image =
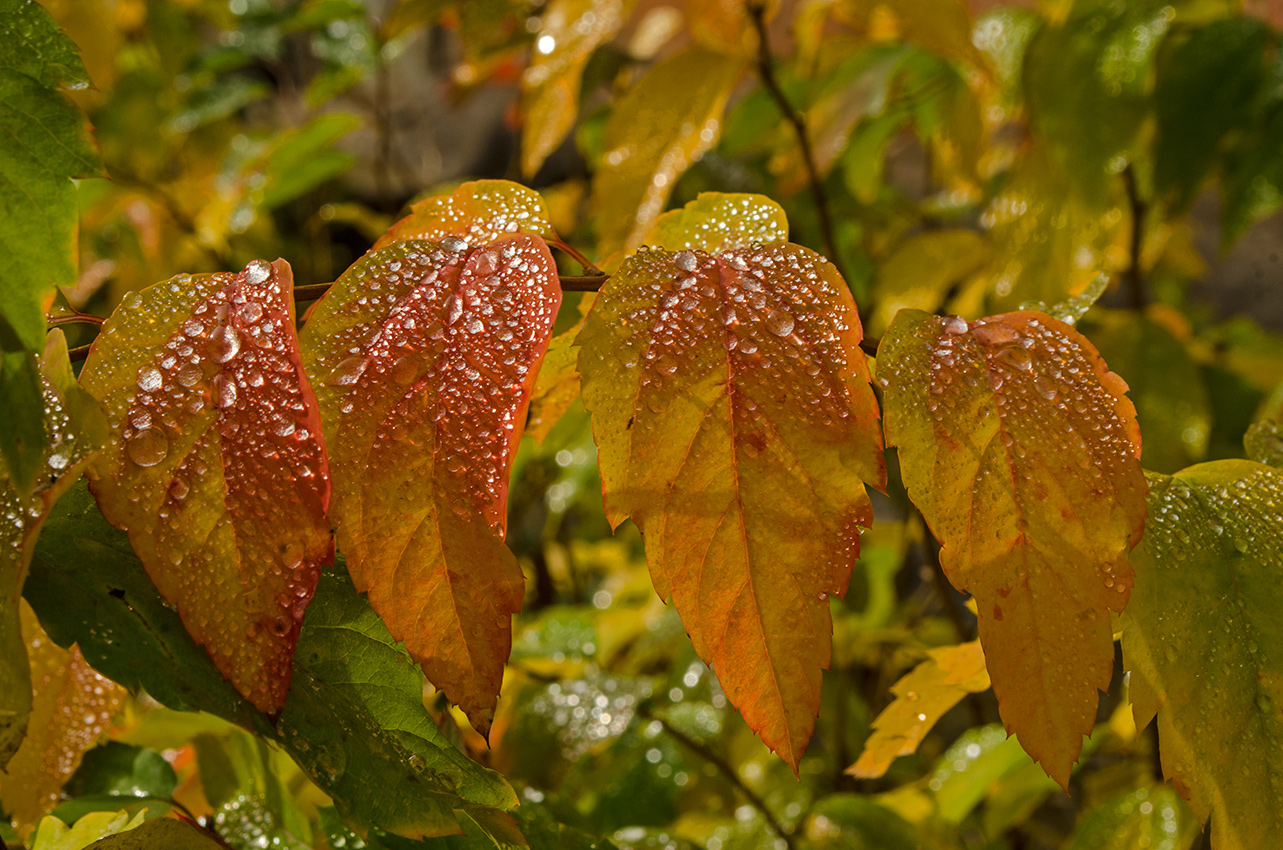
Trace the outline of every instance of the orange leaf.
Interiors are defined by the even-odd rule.
[[[314,591],[321,567],[332,559],[333,545],[325,514],[330,485],[316,401],[301,368],[295,331],[291,271],[285,262],[253,261],[240,274],[182,275],[127,296],[104,326],[82,371],[82,383],[106,408],[115,446],[100,453],[90,467],[91,488],[106,519],[129,533],[130,541],[162,595],[177,608],[190,635],[206,648],[219,670],[259,709],[272,714],[281,708],[289,686],[292,657],[303,612]]]
[[[1109,611],[1123,611],[1133,580],[1126,552],[1140,539],[1146,514],[1145,483],[1139,464],[1140,437],[1125,382],[1109,371],[1091,344],[1068,325],[1039,313],[1017,312],[974,322],[903,309],[896,317],[879,347],[879,381],[884,385],[887,443],[897,445],[904,483],[943,547],[940,560],[953,585],[971,592],[978,603],[980,635],[1004,723],[1062,787],[1096,716],[1097,689],[1106,690],[1112,674],[1113,642]]]
[[[374,251],[398,240],[415,239],[434,241],[449,237],[462,239],[471,245],[481,245],[513,233],[529,233],[552,239],[557,236],[548,222],[549,215],[542,197],[535,191],[510,181],[496,180],[482,180],[462,184],[452,194],[428,198],[413,205],[411,214],[395,224],[374,246]]]
[[[873,730],[858,761],[845,772],[860,778],[882,777],[896,757],[915,753],[924,736],[942,716],[968,694],[987,690],[991,685],[979,641],[972,641],[960,645],[937,648],[928,652],[929,657],[900,679],[891,689],[897,698],[874,719]]]
[[[21,628],[30,662],[35,695],[28,734],[5,770],[0,772],[0,800],[14,822],[28,828],[55,807],[64,784],[76,770],[84,754],[107,728],[128,694],[123,688],[93,671],[74,644],[69,651],[59,647],[47,636],[24,601],[21,605]]]
[[[555,265],[546,245],[536,236],[518,233],[470,250],[462,238],[451,236],[437,242],[401,241],[367,255],[344,274],[317,305],[303,333],[304,360],[316,386],[336,481],[332,514],[353,581],[438,688],[465,711],[479,732],[488,731],[511,642],[511,616],[521,608],[523,574],[504,542],[509,472],[531,391],[561,298]]]
[[[865,357],[859,348],[862,328],[848,289],[830,263],[804,247],[779,243],[718,253],[644,251],[631,256],[605,285],[579,337],[583,396],[593,418],[608,517],[615,526],[631,515],[643,532],[653,582],[660,596],[673,601],[700,656],[714,667],[725,691],[753,729],[796,770],[820,704],[821,671],[831,660],[829,594],[844,594],[859,547],[859,531],[873,519],[863,482],[882,487],[885,481],[876,407]]]

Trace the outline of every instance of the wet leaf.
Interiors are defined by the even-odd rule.
[[[1223,460],[1191,467],[1173,476],[1150,475],[1150,515],[1144,540],[1132,556],[1137,581],[1123,623],[1123,657],[1130,674],[1130,693],[1138,730],[1157,717],[1163,771],[1202,821],[1211,815],[1212,846],[1218,850],[1270,847],[1283,843],[1283,802],[1275,778],[1283,768],[1283,668],[1279,665],[1283,636],[1279,575],[1283,568],[1278,532],[1283,491],[1283,471],[1247,460]]]
[[[536,440],[542,442],[561,418],[580,396],[580,379],[577,368],[578,350],[574,342],[582,326],[582,321],[551,339],[538,373],[531,397],[525,432]]]
[[[543,198],[535,191],[510,181],[496,180],[483,180],[461,184],[452,194],[428,198],[413,204],[411,214],[396,223],[374,246],[375,251],[397,240],[415,239],[430,241],[452,238],[462,240],[466,247],[476,247],[518,232],[551,238],[556,235],[548,221],[549,215]]]
[[[100,454],[90,467],[91,486],[106,519],[124,530],[162,595],[178,608],[188,632],[208,651],[221,672],[262,712],[275,713],[284,701],[298,628],[321,566],[332,558],[332,541],[325,513],[330,488],[318,408],[299,359],[289,266],[255,260],[238,275],[180,276],[127,297],[104,326],[82,371],[82,383],[106,408],[116,450]]]
[[[1244,437],[1244,444],[1248,458],[1278,468],[1283,468],[1283,429],[1276,419],[1264,419],[1251,424]]]
[[[55,644],[44,632],[28,607],[22,606],[22,634],[29,659],[34,696],[29,727],[20,747],[0,776],[0,799],[12,819],[20,825],[33,825],[56,805],[63,785],[76,770],[84,754],[107,728],[126,695],[122,688],[94,671],[75,647],[65,650]]]
[[[74,43],[64,35],[56,22],[36,0],[5,0],[0,6],[4,13],[0,17],[0,70],[15,71],[31,78],[50,89],[63,86],[74,89],[86,89],[90,81]]]
[[[522,103],[525,114],[522,130],[522,170],[527,177],[533,177],[545,160],[569,134],[578,115],[580,90],[584,68],[593,51],[615,35],[634,5],[634,0],[554,0],[546,5],[539,19],[541,23],[535,39],[531,63],[522,76]]]
[[[673,251],[690,249],[714,252],[750,246],[756,243],[784,242],[788,239],[788,221],[784,210],[778,203],[763,195],[736,193],[704,192],[681,208],[666,212],[659,217],[644,241],[648,246]]]
[[[132,816],[126,811],[105,811],[86,814],[70,826],[53,816],[44,818],[40,823],[33,841],[33,850],[82,850],[101,838],[134,828],[144,821],[146,812],[141,811]]]
[[[812,731],[819,704],[820,673],[829,663],[831,627],[828,595],[844,593],[859,547],[859,530],[873,518],[863,483],[884,487],[884,467],[866,361],[859,347],[861,328],[849,291],[832,266],[808,249],[782,242],[758,247],[735,247],[721,253],[646,251],[631,256],[604,287],[579,337],[584,402],[592,414],[608,518],[616,526],[630,515],[644,534],[652,579],[661,598],[672,599],[699,655],[714,668],[727,695],[762,739],[795,769]]]
[[[1062,787],[1096,716],[1097,691],[1108,688],[1114,653],[1109,611],[1122,611],[1132,582],[1126,552],[1141,536],[1145,514],[1145,487],[1137,457],[1140,448],[1134,408],[1123,394],[1127,385],[1109,370],[1088,341],[1069,326],[1041,314],[1023,312],[991,317],[972,323],[905,310],[892,323],[879,348],[879,379],[885,388],[886,440],[898,446],[904,484],[943,547],[940,560],[953,585],[972,594],[978,603],[980,637],[1004,723]]]
[[[423,705],[423,677],[409,655],[343,575],[327,572],[322,577],[314,604],[309,608],[298,650],[294,684],[280,722],[282,740],[321,788],[332,796],[348,820],[365,828],[372,826],[410,838],[458,833],[460,828],[453,812],[467,800],[484,807],[508,809],[517,805],[516,796],[501,776],[472,762],[448,741]]]
[[[561,297],[554,261],[540,237],[516,233],[477,248],[452,235],[437,242],[401,241],[367,255],[344,274],[318,303],[303,334],[304,360],[317,388],[335,482],[332,514],[353,580],[436,685],[485,733],[492,717],[511,640],[511,615],[521,609],[523,573],[504,542],[509,471],[531,391]],[[471,232],[482,233],[483,224],[468,224]]]
[[[205,832],[188,823],[170,818],[160,818],[102,839],[90,845],[91,850],[154,850],[159,847],[168,850],[219,850],[223,847]]]
[[[1204,378],[1185,344],[1163,325],[1152,318],[1129,311],[1109,311],[1097,310],[1083,329],[1113,371],[1125,380],[1130,388],[1129,395],[1136,408],[1144,446],[1141,461],[1146,469],[1170,474],[1205,457],[1212,420],[1212,410]]]
[[[922,739],[941,717],[969,693],[979,693],[991,687],[979,641],[930,650],[927,658],[891,687],[896,699],[874,719],[873,730],[857,762],[846,771],[859,778],[876,778],[882,776],[895,758],[915,752]]]
[[[19,626],[19,601],[40,530],[53,505],[79,476],[105,437],[105,423],[95,401],[77,385],[68,357],[65,338],[60,330],[50,332],[40,363],[40,381],[44,405],[45,447],[42,462],[44,473],[32,495],[24,497],[13,484],[0,461],[0,551],[0,651],[0,769],[17,748],[26,727],[32,694],[24,643]]]
[[[879,267],[875,292],[877,308],[870,322],[870,330],[879,332],[885,329],[901,308],[934,311],[944,303],[951,290],[960,286],[990,259],[991,249],[984,237],[977,231],[964,229],[932,230],[906,238]]]
[[[742,60],[706,48],[693,46],[674,55],[652,68],[616,105],[605,128],[605,156],[593,179],[592,203],[598,214],[599,241],[605,250],[637,247],[660,213],[679,176],[717,141],[723,110],[742,69]]]
[[[1136,847],[1151,850],[1187,850],[1199,835],[1199,826],[1187,807],[1172,788],[1165,786],[1139,788],[1116,796],[1084,815],[1065,846],[1065,850],[1131,850]]]
[[[957,0],[895,0],[891,2],[878,2],[874,0],[855,0],[839,5],[838,14],[859,30],[866,31],[877,29],[894,34],[898,40],[916,44],[939,56],[967,61],[981,68],[986,68],[984,57],[973,44],[971,18],[966,4]]]

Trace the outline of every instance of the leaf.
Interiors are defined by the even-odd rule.
[[[89,86],[90,81],[74,43],[62,33],[57,23],[35,0],[2,0],[0,7],[0,70],[14,71],[32,78],[45,88],[52,89],[64,86],[74,89],[83,89]]]
[[[90,467],[91,486],[106,519],[129,533],[130,541],[162,595],[177,608],[189,633],[209,652],[217,667],[261,711],[271,714],[280,710],[289,684],[290,662],[301,619],[321,566],[332,558],[333,546],[326,516],[329,484],[319,411],[299,358],[289,265],[255,260],[238,275],[180,276],[129,296],[106,322],[83,368],[82,383],[106,408],[116,451],[101,453]]]
[[[460,237],[448,236],[438,242],[401,241],[367,255],[344,274],[317,304],[303,335],[304,362],[317,387],[335,481],[332,515],[353,581],[438,688],[465,711],[478,731],[488,731],[511,641],[511,615],[520,610],[525,582],[515,558],[504,544],[509,471],[537,371],[562,297],[553,259],[540,237],[517,233],[471,249]],[[485,233],[485,223],[463,224],[471,233]]]
[[[605,155],[593,179],[591,204],[597,215],[599,242],[604,251],[636,248],[661,212],[679,176],[716,142],[725,105],[741,73],[741,60],[697,45],[673,55],[651,69],[616,105],[605,127]]]
[[[879,267],[876,294],[877,308],[871,321],[871,330],[881,331],[886,328],[899,310],[905,308],[933,311],[944,303],[951,290],[957,287],[988,262],[991,252],[989,244],[979,232],[965,229],[945,229],[911,235],[903,241]]]
[[[545,6],[541,16],[531,63],[522,76],[522,106],[525,116],[522,127],[522,172],[532,178],[548,156],[559,146],[573,127],[578,114],[580,90],[584,69],[593,51],[616,34],[634,6],[634,0],[554,0]]]
[[[459,827],[453,812],[465,800],[484,806],[507,809],[517,805],[516,796],[501,776],[474,763],[448,741],[423,706],[423,677],[407,653],[343,575],[323,573],[314,604],[309,609],[298,651],[295,680],[280,722],[281,738],[348,819],[365,829],[374,826],[409,838],[458,833]]]
[[[580,397],[580,377],[577,370],[578,349],[574,346],[575,340],[582,327],[582,320],[563,333],[551,338],[541,365],[531,395],[525,433],[541,443],[555,425]]]
[[[21,745],[0,776],[0,797],[12,820],[21,825],[33,825],[53,808],[64,784],[76,770],[84,753],[109,726],[125,695],[123,689],[94,671],[74,646],[69,652],[53,643],[27,607],[23,605],[22,632],[30,665],[34,695],[30,725]]]
[[[818,800],[814,808],[814,816],[807,834],[819,848],[876,848],[880,850],[916,850],[923,846],[917,828],[893,812],[867,797],[849,793],[836,793]]]
[[[78,797],[93,794],[106,794],[159,797],[171,797],[177,785],[177,778],[172,767],[158,751],[109,741],[88,751],[74,775],[69,778],[63,790],[67,796]]]
[[[1228,246],[1241,237],[1250,225],[1276,211],[1283,201],[1283,158],[1279,154],[1283,131],[1283,104],[1279,84],[1283,79],[1283,60],[1276,56],[1266,75],[1259,111],[1243,139],[1226,154],[1223,179],[1225,200],[1223,245]]]
[[[873,731],[856,763],[846,772],[861,779],[882,777],[895,758],[914,753],[927,733],[944,714],[970,693],[979,693],[991,687],[979,641],[930,650],[927,658],[891,687],[896,699],[874,719]]]
[[[375,243],[373,250],[385,247],[394,241],[412,239],[431,241],[453,238],[462,240],[467,247],[476,247],[517,232],[552,238],[556,236],[549,222],[549,214],[543,198],[535,191],[515,183],[501,180],[482,180],[462,184],[450,195],[427,198],[414,204],[410,215],[399,221]]]
[[[1183,207],[1189,203],[1217,161],[1218,149],[1227,135],[1248,125],[1253,118],[1251,112],[1266,79],[1265,51],[1271,37],[1269,28],[1257,20],[1243,16],[1219,19],[1194,30],[1161,60],[1155,93],[1158,134],[1154,149],[1154,180],[1156,192],[1174,195],[1176,206]]]
[[[1142,535],[1145,485],[1137,458],[1140,447],[1134,409],[1123,394],[1127,385],[1109,370],[1088,341],[1069,326],[1041,314],[1020,311],[974,322],[902,310],[883,337],[878,358],[888,444],[898,445],[902,476],[911,497],[942,544],[941,563],[953,584],[975,596],[986,662],[1006,727],[1063,788],[1096,713],[1096,690],[1109,687],[1114,656],[1109,612],[1123,610],[1132,581],[1126,553]]]
[[[859,530],[873,519],[863,483],[885,486],[884,469],[858,315],[846,285],[826,260],[798,245],[776,243],[758,247],[738,246],[715,255],[692,252],[644,251],[632,256],[604,286],[579,337],[583,398],[592,415],[608,518],[615,527],[630,515],[645,535],[647,556],[656,591],[674,603],[699,655],[714,668],[728,696],[763,740],[796,770],[819,707],[820,672],[829,663],[831,623],[827,596],[844,593],[859,548]]]
[[[749,246],[755,243],[783,242],[788,239],[788,223],[785,211],[774,201],[763,195],[739,193],[704,192],[681,208],[666,212],[658,218],[644,241],[649,246],[671,251],[694,250],[713,252]]]
[[[1251,425],[1244,436],[1244,445],[1249,459],[1278,468],[1283,468],[1283,430],[1277,420],[1267,418],[1256,422]]]
[[[80,475],[92,454],[103,443],[104,422],[96,404],[77,384],[69,363],[65,338],[59,329],[48,335],[38,377],[43,398],[44,433],[43,475],[33,494],[24,497],[9,478],[5,466],[0,462],[0,512],[6,519],[0,530],[0,661],[0,767],[4,766],[17,748],[25,730],[32,696],[26,653],[19,625],[19,600],[42,523],[56,502]]]
[[[101,838],[134,828],[145,819],[145,811],[131,816],[127,811],[90,813],[80,818],[70,827],[55,817],[46,817],[41,822],[35,836],[32,850],[81,850]]]
[[[1097,311],[1084,331],[1110,366],[1130,387],[1129,395],[1136,408],[1143,439],[1142,463],[1147,469],[1170,473],[1204,458],[1212,422],[1212,410],[1203,376],[1184,343],[1162,324],[1147,316],[1128,311]]]
[[[841,16],[860,30],[886,28],[901,40],[920,45],[928,51],[939,56],[969,62],[982,69],[987,68],[983,56],[972,43],[972,28],[971,17],[966,4],[955,0],[894,0],[886,3],[874,0],[856,0],[838,6]]]
[[[221,850],[222,846],[205,832],[188,823],[170,818],[162,818],[145,822],[138,826],[99,840],[90,845],[91,850],[154,850],[159,847],[168,850]]]
[[[1157,716],[1163,770],[1202,821],[1212,815],[1212,846],[1218,850],[1270,847],[1283,843],[1283,812],[1275,779],[1283,768],[1283,669],[1279,665],[1283,634],[1279,575],[1283,564],[1278,535],[1283,484],[1283,471],[1245,460],[1223,460],[1191,467],[1172,477],[1150,474],[1150,518],[1142,544],[1132,555],[1137,581],[1123,623],[1123,657],[1130,674],[1130,694],[1138,730]]]
[[[1169,786],[1140,787],[1115,796],[1082,817],[1066,845],[1064,850],[1130,850],[1141,847],[1157,850],[1187,850],[1199,835],[1199,827],[1186,806]]]
[[[250,728],[269,729],[268,724],[219,672],[206,652],[192,641],[176,612],[162,598],[146,574],[125,533],[106,523],[83,481],[78,483],[60,500],[47,521],[35,552],[23,593],[52,639],[62,647],[76,643],[90,666],[134,692],[144,690],[160,703],[182,711],[206,711]]]

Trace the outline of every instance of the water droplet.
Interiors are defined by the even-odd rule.
[[[686,250],[677,252],[674,256],[674,264],[683,271],[692,272],[696,270],[698,263],[696,256],[692,251]]]
[[[791,334],[795,324],[793,316],[787,312],[776,310],[770,310],[766,317],[766,326],[769,331],[775,335],[783,337]]]
[[[147,366],[140,371],[137,378],[137,385],[139,389],[145,392],[151,392],[160,389],[163,383],[163,376],[159,369],[153,366]]]
[[[271,265],[263,260],[253,260],[245,268],[243,273],[246,283],[253,285],[260,285],[269,279],[271,272]]]
[[[367,368],[369,361],[363,357],[355,356],[344,359],[335,368],[330,381],[334,385],[350,385],[356,383]]]
[[[216,360],[221,363],[226,363],[236,356],[241,346],[239,336],[234,329],[226,325],[222,325],[215,329],[211,337],[211,344],[213,353]]]
[[[458,295],[451,295],[446,301],[445,306],[447,323],[452,325],[459,321],[462,316],[464,309],[464,305]]]
[[[236,404],[238,392],[235,381],[224,374],[220,373],[214,377],[212,383],[216,404],[221,408],[230,408]]]
[[[169,441],[164,431],[159,428],[149,428],[139,432],[126,441],[126,450],[129,457],[136,465],[143,467],[151,467],[161,462],[167,457],[169,449]]]

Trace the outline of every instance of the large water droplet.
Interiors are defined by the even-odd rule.
[[[139,432],[126,441],[126,451],[130,459],[140,467],[151,467],[161,462],[167,457],[169,449],[169,439],[161,428],[149,428]]]
[[[221,408],[230,408],[236,404],[238,393],[235,381],[226,375],[221,373],[213,377],[212,384],[216,405]]]
[[[770,310],[766,317],[766,325],[768,330],[775,335],[783,337],[791,334],[795,324],[793,316],[787,312],[776,310]]]
[[[215,329],[211,337],[211,344],[213,353],[216,360],[221,363],[226,363],[236,356],[240,349],[240,338],[236,331],[229,326],[223,325]]]
[[[145,392],[151,392],[160,389],[163,383],[163,376],[159,369],[153,366],[146,366],[138,373],[137,382],[139,389]]]
[[[271,272],[271,265],[263,260],[253,260],[245,267],[244,272],[245,281],[249,284],[254,285],[260,285],[269,279]]]
[[[446,316],[448,324],[455,324],[462,316],[464,310],[464,306],[461,299],[456,295],[451,295],[447,300],[445,306],[446,312]]]
[[[357,382],[367,367],[369,362],[365,357],[353,356],[340,361],[335,368],[330,381],[334,385],[350,385]]]

